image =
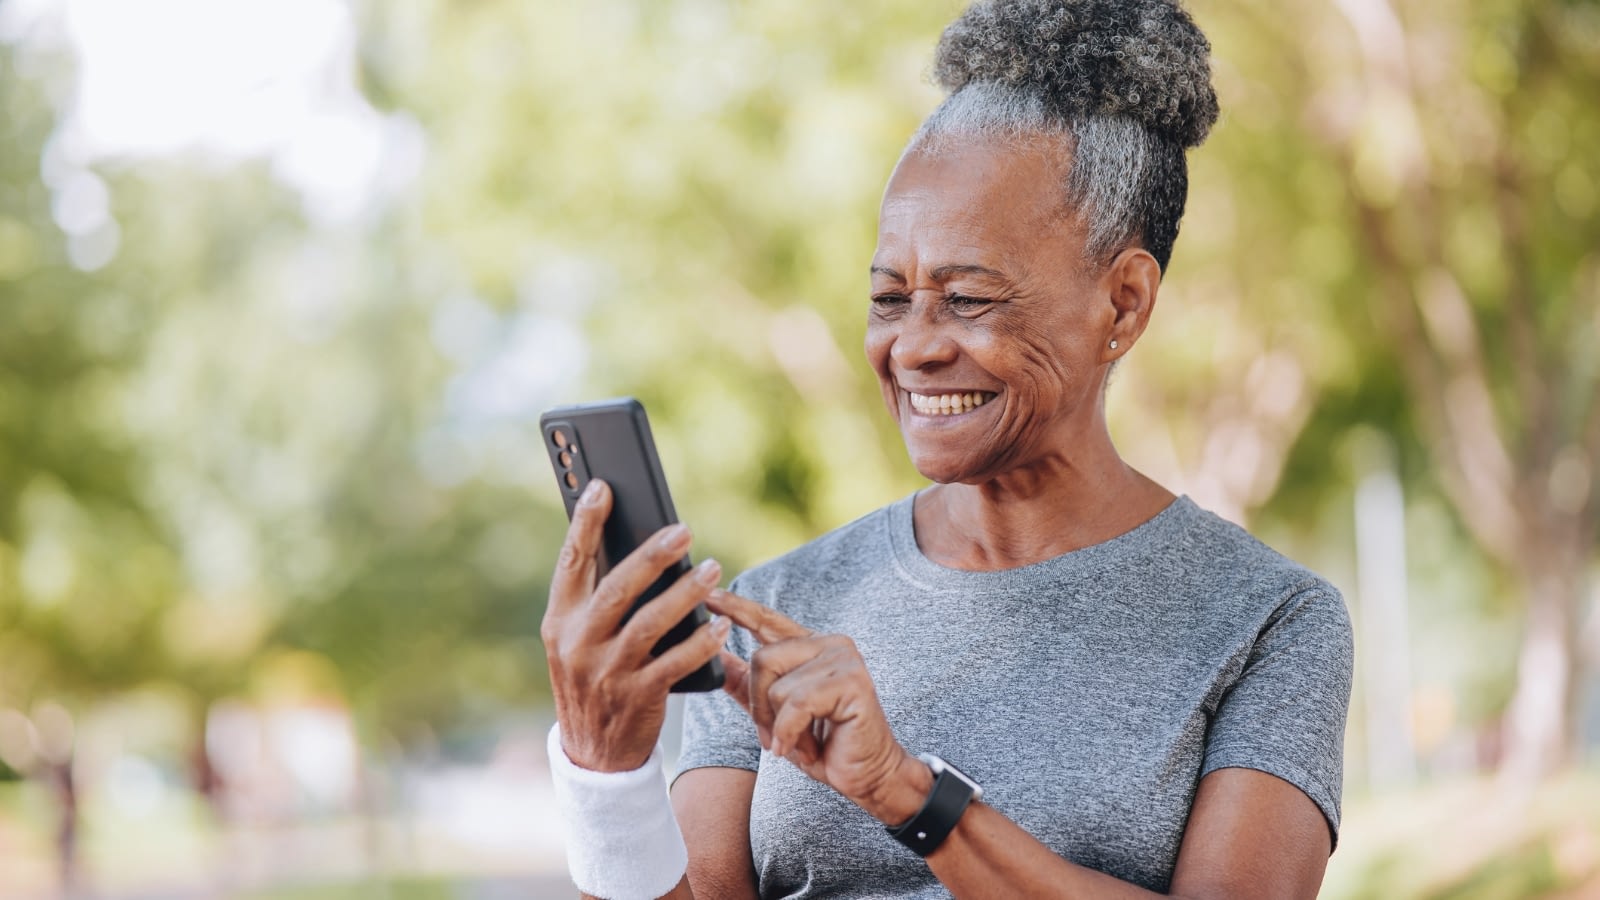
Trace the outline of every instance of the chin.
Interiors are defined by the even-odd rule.
[[[979,480],[981,470],[976,461],[970,458],[960,459],[941,458],[932,454],[918,454],[913,451],[910,455],[913,465],[922,476],[935,483],[948,484],[974,481]]]

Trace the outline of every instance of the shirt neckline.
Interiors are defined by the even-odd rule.
[[[1060,577],[1097,569],[1141,546],[1149,546],[1174,537],[1187,527],[1200,509],[1187,495],[1180,495],[1153,517],[1128,531],[1101,542],[1032,564],[1003,570],[975,571],[952,568],[934,562],[926,557],[916,543],[913,510],[918,491],[894,503],[889,509],[889,536],[896,566],[908,581],[924,589],[964,589],[1002,586],[1047,577]]]

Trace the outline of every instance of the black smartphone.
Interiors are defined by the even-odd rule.
[[[630,397],[550,409],[541,415],[540,427],[570,520],[579,497],[591,478],[602,478],[612,490],[612,510],[604,526],[600,566],[601,576],[661,529],[678,521],[642,403]],[[721,688],[725,675],[720,659],[715,658],[671,687],[675,693],[712,691]],[[710,620],[710,613],[701,603],[664,635],[652,650],[656,656],[690,636],[694,630]],[[666,570],[637,600],[626,616],[631,617],[639,608],[663,592],[692,568],[687,554]]]

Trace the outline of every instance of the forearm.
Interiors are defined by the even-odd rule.
[[[662,900],[693,900],[695,895],[686,875],[669,893],[663,896]],[[605,900],[605,898],[598,898],[586,893],[580,892],[579,896],[584,900]]]
[[[1020,896],[1117,900],[1163,896],[1093,869],[1067,862],[1007,817],[980,801],[971,804],[949,836],[926,860],[931,870],[956,898],[1006,898]]]
[[[663,895],[664,900],[690,900],[697,896],[695,885],[699,888],[698,895],[719,900],[758,900],[758,891],[754,879],[754,874],[747,865],[742,867],[729,863],[728,858],[717,859],[718,854],[691,852],[691,868],[668,893]],[[601,900],[581,891],[579,896],[587,900]]]
[[[1331,847],[1326,822],[1312,801],[1299,789],[1271,775],[1247,769],[1225,768],[1212,773],[1200,782],[1167,896],[1204,900],[1266,900],[1270,898],[1316,898]],[[990,806],[973,802],[942,845],[926,858],[931,870],[957,898],[1022,896],[1072,898],[1141,898],[1159,895],[1106,874],[1067,862]]]
[[[1142,898],[1162,896],[1111,876],[1067,861],[997,810],[977,800],[968,806],[947,838],[925,859],[934,875],[958,898],[1058,897],[1063,898]],[[926,763],[908,755],[889,785],[877,796],[866,798],[862,805],[867,812],[884,823],[903,823],[919,810],[933,788],[933,775]]]

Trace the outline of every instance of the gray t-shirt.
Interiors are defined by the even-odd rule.
[[[1109,541],[1030,566],[990,573],[953,570],[928,561],[915,544],[910,496],[744,574],[732,585],[735,592],[776,608],[812,630],[850,635],[862,652],[895,735],[908,750],[942,755],[983,785],[985,801],[1065,858],[1153,890],[1167,890],[1198,781],[1220,767],[1245,767],[1274,774],[1306,792],[1338,834],[1343,734],[1352,676],[1352,632],[1341,596],[1332,585],[1183,497],[1148,522]],[[723,693],[692,695],[686,703],[681,771],[710,765],[756,771],[749,835],[763,897],[948,898],[925,864],[858,807],[761,748],[746,713]],[[755,645],[747,631],[735,629],[730,649],[747,659]]]

